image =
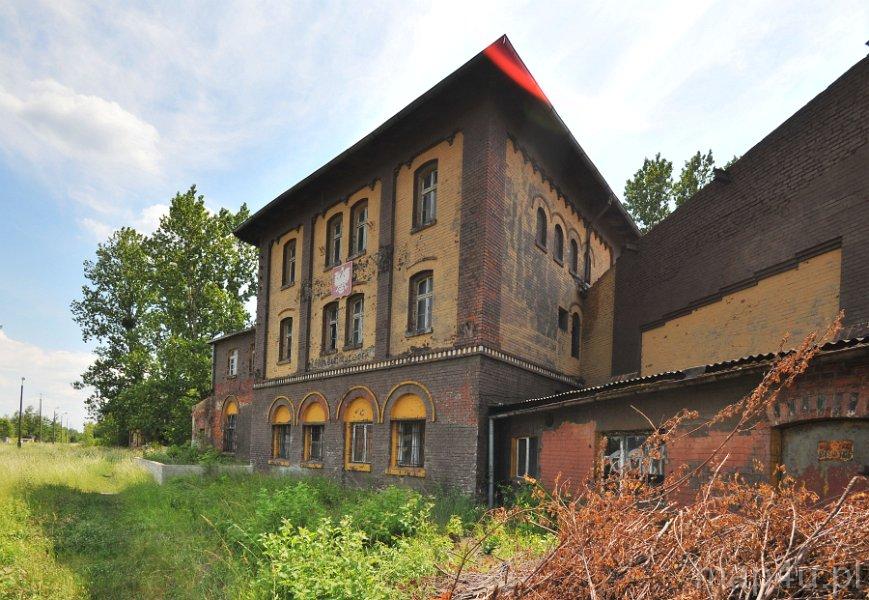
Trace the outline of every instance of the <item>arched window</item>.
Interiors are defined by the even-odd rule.
[[[347,301],[345,342],[346,347],[351,348],[360,348],[363,344],[364,312],[364,294],[356,294],[349,297]]]
[[[375,410],[370,400],[362,395],[351,400],[343,409],[343,420],[345,424],[345,469],[370,471],[371,463],[369,452],[369,447],[373,422],[375,417]]]
[[[323,339],[322,352],[327,354],[336,351],[338,347],[338,302],[332,302],[324,306],[323,315]]]
[[[343,215],[339,213],[330,218],[327,224],[326,262],[326,267],[330,267],[339,265],[341,261],[341,249],[342,223]]]
[[[560,263],[563,263],[564,247],[564,238],[563,231],[560,225],[556,224],[555,226],[554,241],[554,259]]]
[[[438,174],[438,161],[430,161],[419,168],[415,174],[415,185],[413,223],[414,229],[434,223],[436,217]]]
[[[280,321],[280,340],[279,361],[290,361],[292,357],[293,327],[293,317],[286,317]]]
[[[282,276],[282,286],[287,286],[295,283],[296,277],[296,239],[291,239],[284,244],[283,249]]]
[[[425,404],[418,395],[408,393],[401,396],[394,401],[391,407],[390,414],[392,443],[391,466],[395,469],[422,469],[424,465],[424,444],[425,422],[427,415]],[[417,472],[411,474],[421,474]]]
[[[578,256],[579,252],[578,247],[576,240],[572,239],[570,241],[569,260],[569,264],[570,270],[572,274],[577,275],[578,273]]]
[[[574,358],[579,359],[580,355],[580,327],[581,323],[579,314],[574,312],[571,317],[571,356]]]
[[[546,214],[543,208],[539,207],[537,210],[536,233],[536,242],[541,248],[545,249],[547,245],[547,219]]]
[[[283,459],[288,460],[290,456],[292,417],[292,412],[291,407],[287,404],[280,404],[274,407],[271,420],[272,430],[272,457],[278,459]]]
[[[233,400],[229,400],[224,407],[223,426],[223,452],[233,453],[236,451],[237,443],[236,435],[238,414],[238,404]]]
[[[408,332],[414,334],[426,333],[432,331],[433,303],[433,271],[423,271],[413,276],[410,281],[409,306],[408,314],[409,318]]]
[[[351,214],[351,245],[350,254],[355,256],[364,253],[367,247],[368,227],[368,204],[367,200],[361,200],[354,205]]]
[[[305,406],[302,411],[301,420],[303,427],[303,462],[310,463],[321,463],[324,456],[324,442],[325,424],[328,419],[328,414],[327,409],[322,401],[314,400]]]
[[[591,282],[592,259],[589,244],[587,243],[585,248],[584,259],[583,278],[585,282],[590,284]]]

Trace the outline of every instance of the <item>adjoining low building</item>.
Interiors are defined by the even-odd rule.
[[[708,415],[754,386],[786,331],[796,340],[845,311],[843,339],[826,347],[813,369],[759,429],[732,442],[730,468],[752,474],[752,459],[784,464],[826,496],[868,460],[866,326],[869,316],[869,59],[864,59],[643,237],[504,36],[362,140],[265,206],[235,232],[260,250],[256,328],[215,341],[215,394],[194,410],[194,435],[263,468],[309,470],[360,485],[395,482],[428,487],[442,485],[481,495],[526,473],[551,484],[559,474],[574,478],[603,477],[624,467],[649,427],[630,404],[659,419],[687,406]],[[653,476],[698,459],[716,443],[715,431],[668,450]],[[250,368],[234,380],[221,372],[235,348]]]

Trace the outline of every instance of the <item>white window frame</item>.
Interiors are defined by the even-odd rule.
[[[325,309],[325,314],[324,323],[326,330],[324,338],[325,345],[324,352],[336,352],[338,348],[338,307],[337,303],[330,303]]]
[[[515,462],[516,466],[516,477],[520,478],[527,476],[531,477],[533,473],[531,461],[530,446],[530,437],[526,436],[517,438]],[[521,454],[520,449],[524,442],[525,454],[524,466],[520,462],[520,458]]]
[[[640,474],[645,475],[664,476],[665,463],[664,448],[661,449],[662,457],[655,459],[649,458],[645,453],[641,452],[650,433],[642,431],[632,432],[606,432],[602,433],[608,444],[610,439],[619,439],[619,450],[607,455],[605,447],[601,474],[606,471],[606,465],[610,467],[609,477],[620,477],[628,470],[639,469]],[[644,438],[634,450],[628,450],[628,438]]]
[[[351,439],[350,440],[350,462],[354,464],[366,464],[369,462],[368,457],[371,423],[365,422],[352,422],[350,426]],[[356,455],[356,443],[361,430],[363,448],[361,457]]]
[[[238,376],[238,363],[239,353],[238,349],[232,349],[229,354],[228,363],[228,376],[233,377]]]
[[[350,321],[349,339],[347,341],[348,346],[355,347],[363,345],[364,311],[364,296],[359,295],[351,298],[348,309],[348,314]]]
[[[396,462],[397,466],[402,467],[422,468],[424,465],[424,432],[425,420],[414,420],[412,421],[398,421],[397,430],[397,451]],[[410,441],[409,447],[404,443],[407,436]],[[405,454],[409,452],[409,460],[405,460]],[[409,427],[410,428],[409,435],[404,430]]]
[[[433,310],[433,275],[429,274],[424,277],[420,277],[414,281],[413,330],[414,333],[424,333],[432,330]],[[422,315],[422,323],[419,321]]]
[[[353,240],[353,247],[352,251],[354,255],[362,254],[367,248],[367,233],[368,227],[367,223],[368,217],[368,206],[367,203],[362,206],[356,207],[354,211],[354,216],[355,220],[353,224],[354,231]]]
[[[418,188],[417,213],[417,227],[421,227],[433,223],[436,219],[437,190],[438,184],[438,170],[437,165],[433,165],[419,174]]]
[[[341,243],[343,223],[343,215],[334,215],[327,223],[327,266],[331,267],[339,265],[341,261]]]
[[[293,330],[294,322],[293,317],[287,317],[281,320],[281,337],[280,360],[284,361],[288,361],[292,359],[292,348]]]

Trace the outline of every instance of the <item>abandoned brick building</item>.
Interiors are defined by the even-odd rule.
[[[647,433],[648,424],[631,406],[658,420],[688,406],[708,416],[755,386],[787,331],[796,340],[846,311],[842,338],[826,347],[810,371],[760,426],[730,442],[728,469],[752,473],[752,459],[785,466],[824,495],[832,493],[869,460],[869,336],[869,215],[869,59],[863,59],[650,232],[641,236],[615,195],[555,111],[504,36],[356,144],[266,205],[237,230],[237,237],[259,248],[259,290],[255,328],[214,340],[214,393],[194,409],[194,435],[264,469],[322,472],[353,484],[402,483],[429,487],[445,485],[481,495],[524,473],[551,484],[559,474],[577,481],[623,468]],[[713,430],[666,449],[666,458],[649,468],[664,471],[697,461],[721,439]]]

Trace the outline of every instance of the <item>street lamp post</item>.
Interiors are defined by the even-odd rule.
[[[22,424],[23,402],[23,389],[25,377],[21,377],[20,398],[19,404],[18,427],[18,437],[17,444],[18,448],[22,448]]]

